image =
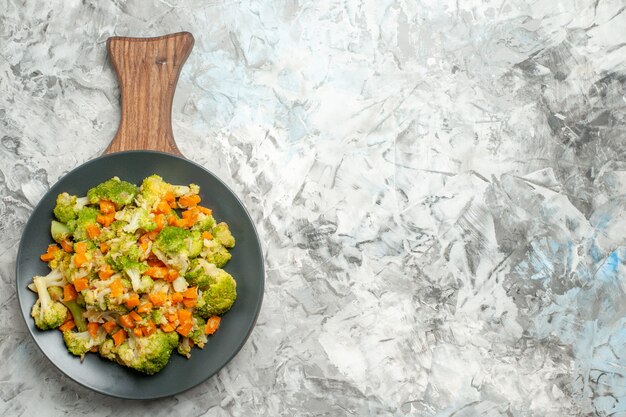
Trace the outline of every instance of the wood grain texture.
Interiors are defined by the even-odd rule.
[[[110,60],[118,77],[121,99],[121,119],[117,133],[104,153],[110,153],[129,150],[156,150],[182,156],[174,140],[171,122],[172,101],[181,68],[192,50],[195,38],[187,31],[153,38],[110,37],[107,41],[107,48]]]

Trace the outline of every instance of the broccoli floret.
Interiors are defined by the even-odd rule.
[[[106,335],[103,331],[94,339],[89,332],[85,331],[79,332],[74,332],[69,330],[64,332],[63,333],[63,337],[69,352],[76,356],[83,358],[86,353],[93,347],[102,344],[105,340]]]
[[[71,255],[63,250],[58,250],[53,253],[54,258],[48,262],[49,268],[53,270],[58,269],[61,271],[64,271],[68,269],[71,259]]]
[[[116,219],[128,223],[123,227],[123,231],[127,233],[134,233],[137,229],[142,229],[145,231],[150,231],[156,229],[157,226],[154,220],[154,216],[145,209],[141,207],[132,209],[128,208],[122,211],[117,212],[115,216]]]
[[[197,316],[193,318],[194,324],[192,329],[188,337],[193,341],[195,345],[202,349],[205,345],[208,339],[204,332],[204,329],[206,322],[202,317]]]
[[[212,215],[208,215],[203,213],[199,213],[197,221],[192,228],[192,230],[197,230],[201,232],[206,231],[211,232],[216,224],[214,217]]]
[[[112,361],[116,361],[117,360],[116,351],[117,353],[117,348],[116,348],[113,340],[111,339],[107,339],[100,345],[99,350],[99,352],[101,356]]]
[[[204,259],[220,268],[228,263],[232,256],[224,246],[215,239],[211,240],[206,239],[204,242],[205,250],[200,254]]]
[[[89,190],[87,194],[90,203],[95,204],[102,200],[108,200],[114,203],[118,209],[132,202],[138,191],[135,185],[125,181],[120,180],[118,177],[114,177],[106,181]]]
[[[201,252],[203,248],[203,240],[201,236],[201,232],[197,231],[191,231],[190,235],[186,240],[187,250],[188,248],[188,254],[189,258],[194,258],[198,256]]]
[[[87,327],[86,326],[86,321],[83,314],[85,310],[84,309],[84,305],[82,308],[76,300],[69,301],[61,301],[69,310],[72,315],[75,325],[79,332],[86,331]]]
[[[174,186],[166,182],[158,175],[153,175],[144,179],[139,189],[140,193],[138,199],[143,207],[149,210],[165,196],[169,192],[175,193]]]
[[[65,192],[57,195],[56,205],[53,211],[57,219],[64,224],[68,224],[72,220],[76,219],[78,211],[88,203],[88,199],[85,197],[78,198]]]
[[[225,271],[221,270],[222,271],[216,279],[215,283],[211,284],[202,294],[198,299],[196,307],[196,311],[198,315],[204,318],[214,315],[219,315],[224,313],[230,309],[235,301],[237,296],[236,289],[236,283],[232,276]]]
[[[99,211],[92,207],[84,207],[78,211],[78,217],[73,224],[75,228],[73,232],[75,241],[79,241],[84,240],[88,240],[89,238],[86,228],[89,224],[95,224]]]
[[[178,227],[170,226],[166,226],[159,233],[153,245],[154,248],[163,252],[169,255],[174,255],[188,251],[186,240],[192,235],[189,231]]]
[[[227,248],[231,248],[235,246],[235,240],[229,229],[228,224],[222,222],[214,226],[211,233],[217,241]]]
[[[173,350],[178,345],[178,334],[174,332],[166,333],[159,330],[149,336],[133,339],[134,346],[131,346],[130,341],[126,341],[116,348],[109,344],[103,349],[104,353],[103,357],[113,360],[123,365],[137,370],[150,375],[157,373],[167,364]]]
[[[31,316],[34,318],[36,326],[42,330],[46,330],[59,327],[65,320],[67,313],[67,309],[62,303],[52,300],[47,287],[46,278],[41,276],[35,276],[33,280],[36,291],[38,295],[38,299],[31,309]]]
[[[71,230],[64,224],[60,222],[53,220],[51,223],[51,235],[53,239],[57,242],[61,242],[70,236]]]
[[[181,355],[190,358],[191,354],[191,346],[189,342],[190,340],[188,337],[184,337],[180,342],[177,347],[177,352]]]
[[[210,285],[216,282],[216,279],[221,270],[214,265],[201,258],[192,260],[190,270],[185,274],[185,278],[190,285],[195,286],[202,290],[206,290]]]
[[[152,311],[151,316],[153,322],[157,325],[168,323],[161,309],[156,309]]]

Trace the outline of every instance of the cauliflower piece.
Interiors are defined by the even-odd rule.
[[[46,330],[59,327],[65,320],[68,310],[62,303],[52,300],[48,290],[45,277],[39,276],[34,276],[33,281],[38,295],[38,299],[31,309],[31,315],[34,319],[37,327],[42,330]]]
[[[122,211],[118,211],[115,216],[116,220],[127,222],[122,228],[123,231],[127,233],[133,233],[139,229],[146,231],[151,231],[156,229],[157,225],[153,218],[155,216],[142,207],[132,209],[128,208]]]

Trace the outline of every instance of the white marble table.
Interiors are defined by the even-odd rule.
[[[626,134],[626,14],[623,1],[458,1],[126,1],[4,1],[0,5],[0,416],[36,416],[84,413],[95,416],[320,416],[413,415],[422,416],[525,416],[626,415]],[[111,35],[150,36],[182,30],[193,32],[197,42],[180,78],[173,111],[174,132],[182,153],[216,173],[242,197],[258,227],[265,249],[267,278],[264,304],[255,330],[239,355],[211,380],[178,396],[151,402],[121,401],[93,393],[61,375],[34,346],[18,313],[14,279],[16,249],[25,222],[41,195],[65,172],[102,152],[117,128],[119,108],[116,80],[105,55],[105,40]]]

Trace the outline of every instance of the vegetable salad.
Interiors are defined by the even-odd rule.
[[[45,276],[35,276],[29,288],[39,294],[31,313],[37,327],[43,330],[59,328],[70,354],[82,357],[89,352],[97,352],[103,357],[147,374],[159,372],[168,362],[174,349],[189,359],[193,346],[203,348],[211,335],[218,329],[222,315],[230,309],[237,296],[235,279],[222,268],[232,258],[228,249],[234,247],[235,241],[226,223],[216,223],[210,209],[200,205],[199,186],[192,184],[185,186],[169,184],[156,174],[144,179],[140,187],[115,177],[89,190],[85,198],[62,193],[57,198],[50,232],[56,244],[49,245],[41,260],[48,263],[51,272]]]

